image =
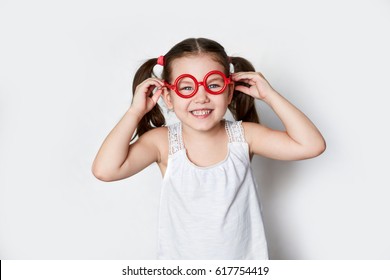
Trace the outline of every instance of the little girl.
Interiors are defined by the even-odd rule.
[[[299,160],[317,156],[325,150],[325,142],[319,131],[307,117],[272,88],[261,73],[257,73],[251,63],[240,57],[228,57],[223,47],[217,42],[202,38],[189,38],[175,45],[166,55],[146,61],[135,74],[133,85],[134,96],[130,108],[104,141],[93,163],[93,173],[99,180],[112,181],[127,178],[139,172],[154,162],[158,164],[163,177],[159,220],[158,259],[268,259],[268,254],[256,184],[250,165],[251,159],[254,154],[280,160]],[[284,124],[286,131],[276,131],[259,124],[254,102],[255,98],[261,100],[271,107]],[[169,109],[174,111],[180,122],[167,127],[162,113],[157,102],[161,96]],[[163,66],[161,80],[152,72],[156,63]],[[236,121],[232,122],[224,119],[228,107]],[[139,138],[130,144],[133,136]],[[234,74],[229,70],[234,68]]]

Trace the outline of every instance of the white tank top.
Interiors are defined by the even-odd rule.
[[[267,245],[262,221],[260,205],[257,194],[257,186],[250,167],[249,148],[245,140],[241,122],[235,122],[225,121],[225,128],[229,139],[227,156],[223,161],[208,167],[198,167],[188,159],[182,137],[181,122],[168,126],[169,148],[168,164],[162,185],[159,218],[158,251],[158,259],[268,259]]]

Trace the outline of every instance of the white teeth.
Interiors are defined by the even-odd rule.
[[[192,114],[196,116],[202,116],[210,113],[212,111],[210,110],[194,110],[196,111],[192,111]]]

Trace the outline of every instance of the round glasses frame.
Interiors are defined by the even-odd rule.
[[[228,84],[232,82],[230,77],[226,77],[224,73],[220,71],[216,70],[215,70],[208,72],[203,79],[203,81],[199,82],[198,81],[195,77],[189,74],[183,74],[176,78],[176,79],[173,85],[170,84],[166,82],[164,84],[170,89],[175,91],[177,95],[178,95],[183,98],[190,98],[192,97],[198,92],[199,86],[203,86],[208,93],[215,95],[221,94],[226,88]],[[179,81],[184,78],[189,78],[193,80],[194,82],[195,87],[194,91],[190,94],[189,95],[185,95],[181,94],[177,86]],[[213,91],[208,88],[206,83],[208,78],[212,75],[215,75],[213,74],[217,74],[223,77],[224,81],[224,85],[221,89],[217,91]]]

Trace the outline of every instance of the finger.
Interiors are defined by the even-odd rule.
[[[149,78],[152,80],[158,83],[160,87],[161,86],[164,86],[164,80],[157,78]]]
[[[247,72],[239,72],[241,73],[237,73],[231,77],[235,81],[247,80],[251,80],[257,76],[253,74],[255,73]]]
[[[162,94],[163,91],[160,87],[153,95],[152,97],[151,95],[151,98],[155,105],[158,101],[158,100]]]
[[[239,85],[246,85],[251,86],[249,85],[253,85],[256,83],[252,80],[247,78],[240,77],[236,77],[233,79],[233,83],[234,82]]]
[[[162,88],[164,87],[164,83],[159,80],[155,79],[150,79],[145,85],[145,92],[147,96],[151,97],[157,90]]]
[[[250,87],[256,84],[254,81],[246,79],[241,80],[235,81],[235,85],[238,86],[244,86],[249,88]]]
[[[148,78],[138,85],[138,87],[143,88],[149,88],[151,86],[159,87],[164,86],[164,82],[158,79],[154,78]]]
[[[239,91],[245,94],[250,95],[250,88],[247,87],[242,85],[239,85],[235,87],[235,90]]]
[[[232,75],[233,80],[238,79],[249,79],[254,80],[261,79],[265,79],[265,78],[262,73],[258,72],[239,72]]]

